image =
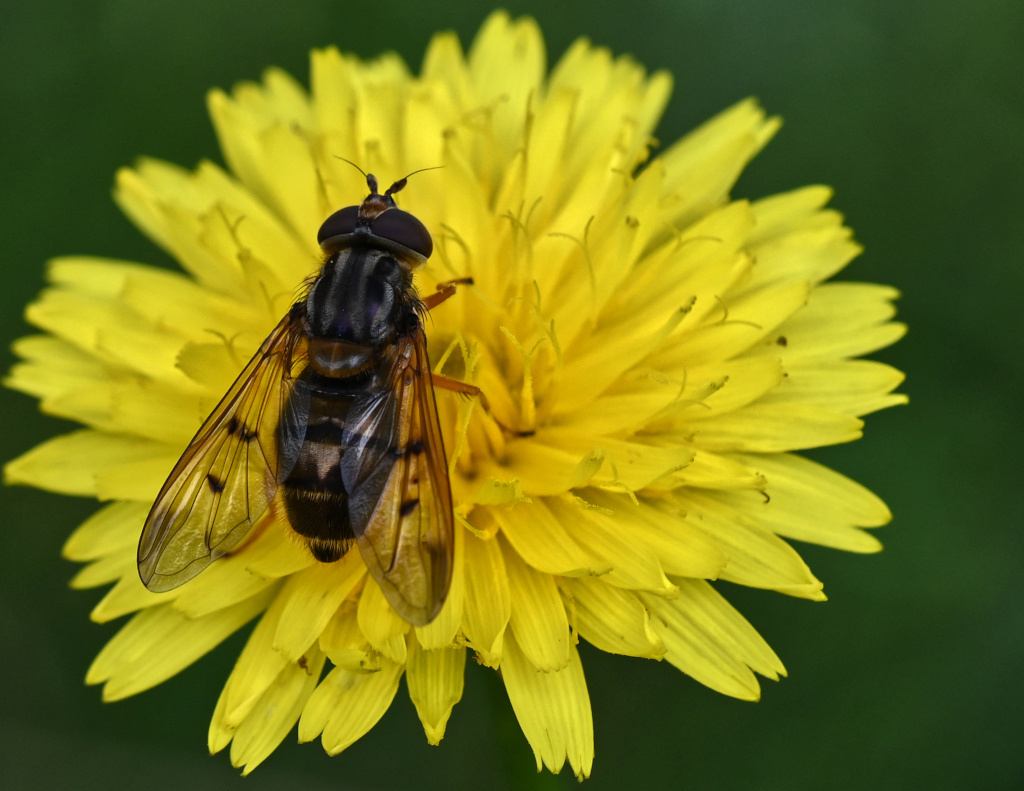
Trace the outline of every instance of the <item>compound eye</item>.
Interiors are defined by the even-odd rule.
[[[337,236],[352,234],[355,229],[359,210],[359,206],[350,206],[337,211],[325,220],[318,233],[318,243],[322,246],[325,241]]]
[[[398,244],[426,258],[431,255],[433,247],[432,239],[426,227],[413,215],[396,208],[392,208],[384,212],[375,219],[371,226],[373,234]]]

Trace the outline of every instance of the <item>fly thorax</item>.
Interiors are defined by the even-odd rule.
[[[339,340],[358,345],[378,347],[392,340],[403,320],[404,298],[407,276],[391,253],[371,246],[360,245],[344,249],[331,256],[309,294],[307,304],[307,320],[312,338]]]

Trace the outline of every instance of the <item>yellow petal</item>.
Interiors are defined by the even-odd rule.
[[[786,672],[778,658],[753,627],[705,581],[676,579],[680,596],[671,600],[639,594],[654,616],[654,627],[667,649],[665,659],[698,681],[724,694],[747,700],[757,700],[760,696],[760,688],[752,670],[774,680]]]
[[[165,384],[130,376],[109,377],[48,398],[40,406],[49,414],[82,423],[105,432],[132,435],[165,443],[183,449],[194,434],[202,418],[209,410],[209,403],[198,393],[184,393]]]
[[[508,577],[511,602],[510,628],[515,635],[517,644],[529,661],[540,670],[547,671],[559,670],[569,662],[569,649],[570,641],[569,625],[564,606],[553,578],[532,569],[511,549],[506,547],[502,552]]]
[[[126,459],[97,470],[95,474],[95,496],[101,500],[119,499],[152,502],[155,498],[181,452],[180,448],[161,443],[157,453],[155,448],[151,458]],[[125,442],[127,446],[144,441],[133,439],[131,443]],[[104,435],[113,437],[121,436],[124,443],[123,435]]]
[[[365,565],[355,551],[346,554],[340,561],[333,563],[318,563],[288,578],[286,590],[281,596],[287,596],[287,603],[275,631],[273,646],[287,659],[294,660],[303,654],[310,645],[316,641],[340,605],[362,579],[365,573]]]
[[[82,589],[104,585],[131,574],[135,564],[133,555],[129,552],[123,552],[105,556],[80,569],[72,579],[70,583],[71,588]]]
[[[595,578],[563,579],[560,584],[572,598],[576,627],[580,636],[602,651],[646,658],[660,658],[666,651],[660,638],[651,626],[648,612],[635,593],[617,588]]]
[[[51,260],[48,265],[48,280],[56,285],[113,301],[120,301],[156,326],[173,328],[175,332],[198,339],[207,338],[210,331],[228,335],[236,333],[239,327],[256,321],[262,316],[252,306],[204,287],[191,278],[179,273],[130,262],[83,256],[67,256]],[[158,163],[143,163],[141,174],[156,167]],[[175,169],[180,178],[192,178],[191,174]],[[159,167],[170,167],[159,162]]]
[[[112,365],[122,367],[176,387],[187,388],[189,383],[175,367],[176,357],[187,337],[168,328],[156,326],[122,303],[65,289],[52,288],[44,291],[38,300],[26,309],[26,318],[31,323]]]
[[[103,700],[118,700],[150,688],[176,674],[208,652],[264,609],[273,595],[270,591],[200,619],[188,619],[167,605],[147,609],[134,616],[100,652],[87,673],[86,684],[104,683]]]
[[[317,263],[311,239],[298,238],[253,195],[215,165],[202,162],[194,174],[157,160],[143,159],[134,170],[124,168],[118,174],[114,197],[127,215],[157,243],[169,251],[198,282],[238,302],[232,311],[254,316],[264,309],[278,315],[286,309],[290,288]]]
[[[230,740],[231,736],[252,710],[266,690],[273,684],[288,663],[287,659],[273,647],[273,639],[289,597],[285,586],[279,584],[277,593],[247,641],[222,691],[210,728],[210,745],[213,752],[222,749]]]
[[[99,623],[108,622],[133,612],[158,605],[175,602],[182,593],[178,589],[160,593],[154,593],[145,588],[139,578],[133,555],[126,555],[121,574],[117,582],[105,595],[89,614],[92,621]],[[222,609],[258,593],[259,589],[247,591],[248,596],[239,596],[219,602],[214,609]],[[81,581],[77,575],[72,587],[81,587]]]
[[[426,50],[421,70],[421,78],[428,83],[436,83],[447,87],[457,104],[462,104],[471,90],[469,72],[458,37],[452,32],[442,32],[433,36]]]
[[[230,555],[220,558],[200,575],[174,591],[178,593],[174,606],[177,610],[193,618],[198,618],[223,607],[249,597],[273,584],[279,576],[256,574],[251,571],[249,563],[253,554],[273,553],[279,546],[291,542],[276,530],[255,528],[257,535],[235,549]]]
[[[246,776],[261,763],[275,750],[296,724],[321,675],[326,656],[314,646],[298,662],[287,665],[275,681],[264,693],[234,734],[231,746],[231,762],[233,766],[243,768],[242,775]]]
[[[315,126],[328,130],[347,129],[350,125],[348,110],[353,100],[354,82],[353,72],[358,68],[358,60],[344,56],[335,46],[311,51],[310,75],[311,89],[311,108],[316,121]],[[364,182],[360,175],[353,168],[350,187],[362,186]]]
[[[565,153],[564,167],[568,178],[573,180],[591,164],[593,152],[602,149],[612,135],[621,135],[617,141],[625,150],[623,160],[627,171],[644,158],[649,139],[671,91],[671,76],[664,72],[659,72],[647,78],[642,67],[627,57],[613,58],[607,49],[593,46],[585,39],[577,39],[552,69],[549,81],[551,93],[562,90],[579,94],[579,101],[575,116],[573,144]],[[623,133],[623,125],[633,133],[627,137]],[[623,124],[626,118],[633,124]]]
[[[465,597],[463,630],[468,646],[476,651],[482,664],[496,668],[501,660],[503,640],[510,617],[511,607],[508,577],[500,548],[496,540],[482,540],[470,535],[465,535]]]
[[[526,129],[528,138],[524,141],[526,169],[524,189],[524,201],[530,206],[540,198],[546,198],[550,206],[538,206],[541,215],[537,219],[541,224],[548,218],[544,216],[557,209],[557,198],[562,188],[564,152],[567,145],[578,97],[570,92],[557,91],[550,94],[545,101],[535,102],[531,108],[531,121]]]
[[[466,539],[466,530],[460,525],[456,525],[454,533],[454,556],[452,580],[448,596],[437,617],[429,624],[415,629],[419,645],[428,650],[438,649],[453,643],[462,624],[464,608],[465,584],[464,557],[464,543]]]
[[[354,71],[354,100],[351,106],[352,118],[350,122],[356,132],[356,148],[368,172],[388,173],[390,179],[396,179],[408,172],[412,165],[403,160],[400,142],[403,138],[403,127],[408,121],[404,115],[410,80],[408,68],[396,53],[385,53],[373,61],[359,65]],[[354,193],[361,198],[362,189]],[[336,162],[336,168],[346,163]]]
[[[494,518],[512,549],[528,564],[542,573],[563,576],[583,576],[604,574],[611,570],[611,566],[601,566],[601,559],[586,550],[582,544],[571,537],[562,522],[555,518],[541,498],[534,501],[518,503],[511,507],[490,509]]]
[[[63,548],[63,556],[68,559],[82,562],[119,553],[124,553],[137,545],[144,521],[149,510],[149,505],[144,503],[118,502],[103,507],[76,529],[68,539]]]
[[[377,672],[381,669],[383,660],[380,654],[372,648],[359,626],[357,615],[357,601],[349,599],[338,610],[320,636],[319,645],[327,654],[333,664],[356,673]]]
[[[763,402],[764,396],[775,392],[784,379],[785,374],[780,359],[768,357],[741,358],[719,366],[704,366],[691,377],[687,376],[687,386],[683,397],[660,417],[689,426],[698,432],[709,422],[715,422],[724,414],[732,412],[755,402]]]
[[[433,650],[425,650],[415,641],[411,641],[408,659],[406,681],[409,691],[410,698],[415,706],[429,743],[433,745],[439,744],[445,733],[446,725],[454,706],[461,699],[463,691],[466,650],[461,647],[450,646]]]
[[[376,583],[368,580],[359,599],[357,614],[359,627],[372,647],[392,661],[400,665],[404,665],[407,657],[407,647],[406,636],[411,626],[395,612]]]
[[[677,236],[671,236],[658,222],[648,223],[656,226],[658,247],[644,254],[626,280],[618,288],[601,315],[601,334],[622,333],[632,334],[641,331],[659,315],[664,315],[679,305],[695,302],[683,326],[694,326],[710,312],[721,308],[716,299],[728,293],[737,281],[745,279],[753,266],[753,260],[743,252],[744,243],[754,222],[753,212],[745,201],[736,201],[715,210]],[[592,346],[596,336],[586,342]]]
[[[177,453],[164,444],[143,439],[88,430],[80,430],[48,440],[7,464],[4,469],[4,480],[9,485],[27,485],[67,494],[100,496],[102,492],[108,496],[114,494],[100,484],[100,476],[113,468],[123,474],[118,481],[125,491],[146,492],[152,489],[153,497],[177,458]],[[132,499],[149,499],[148,495]],[[158,469],[164,469],[162,477]]]
[[[764,485],[764,479],[756,470],[743,464],[731,455],[710,453],[702,449],[695,449],[693,461],[683,469],[675,473],[672,480],[678,484],[701,488],[720,489],[744,489],[761,490]]]
[[[749,508],[741,510],[727,506],[707,494],[695,491],[679,492],[677,499],[683,512],[679,517],[687,523],[704,530],[712,541],[721,548],[728,560],[719,575],[721,579],[749,586],[774,590],[791,595],[818,601],[824,600],[823,587],[794,549],[771,532],[758,524],[756,518],[758,510]]]
[[[85,352],[66,341],[47,335],[35,335],[18,339],[12,345],[12,352],[22,360],[14,365],[3,382],[5,386],[43,399],[42,409],[50,414],[45,405],[47,400],[59,397],[95,385],[97,381],[112,375],[110,368],[102,363],[92,354]]]
[[[786,367],[786,381],[783,387],[769,398],[769,403],[776,401],[799,401],[842,413],[859,416],[908,401],[907,395],[890,393],[906,378],[901,372],[884,364],[868,360],[845,360],[830,362],[819,361],[812,363],[790,362]]]
[[[682,370],[686,368],[732,358],[760,343],[759,353],[770,356],[781,356],[774,331],[807,303],[810,288],[806,282],[798,281],[767,286],[755,292],[750,292],[728,303],[728,320],[721,311],[715,321],[678,337],[673,337],[659,350],[644,361],[645,365],[660,370]],[[763,342],[771,334],[771,341]]]
[[[702,125],[666,150],[662,157],[666,166],[666,186],[674,191],[668,221],[678,228],[684,227],[705,212],[724,201],[744,166],[771,138],[781,125],[779,118],[765,118],[765,113],[752,98],[738,103]]]
[[[567,666],[558,671],[544,672],[537,669],[520,649],[511,635],[506,643],[501,669],[507,692],[518,721],[536,757],[538,772],[544,766],[557,775],[567,760],[579,780],[589,776],[594,758],[593,727],[590,701],[579,656],[574,645],[570,645],[570,659]]]
[[[308,549],[290,536],[280,521],[280,516],[276,513],[277,505],[272,501],[269,511],[270,515],[263,518],[269,521],[264,531],[267,535],[266,540],[254,540],[245,545],[244,561],[246,569],[254,576],[277,579],[291,575],[316,564]]]
[[[692,307],[692,303],[688,301],[673,306],[671,310],[653,315],[657,326],[642,333],[616,333],[599,336],[595,333],[594,338],[604,341],[599,345],[589,346],[566,364],[563,376],[592,397],[596,397],[624,372],[638,363],[665,343],[673,330],[678,327]]]
[[[497,143],[509,154],[519,143],[526,117],[527,105],[531,95],[538,93],[545,70],[545,57],[543,41],[536,23],[528,17],[512,21],[504,11],[490,14],[475,39],[469,53],[470,74],[480,105],[494,106],[492,123],[497,136]]]
[[[592,436],[609,435],[640,430],[664,409],[681,397],[679,383],[664,380],[658,381],[651,377],[645,377],[647,381],[626,392],[607,391],[585,406],[571,411],[565,411],[566,401],[560,400],[552,417],[552,423],[578,434],[588,434]]]
[[[539,429],[534,436],[510,442],[502,465],[486,459],[480,463],[480,473],[500,479],[514,477],[520,480],[527,496],[563,494],[571,488],[587,485],[607,486],[632,491],[640,490],[662,477],[684,469],[694,458],[693,450],[684,446],[660,446],[609,437],[596,437],[568,429]],[[588,464],[590,458],[596,458],[601,464]]]
[[[335,612],[330,621],[322,631],[319,638],[319,645],[326,652],[348,649],[369,644],[359,627],[356,614],[357,602],[355,596],[345,602]]]
[[[664,570],[655,552],[643,543],[624,533],[614,516],[590,506],[584,501],[550,498],[545,501],[555,517],[565,525],[570,535],[598,558],[601,566],[611,567],[611,571],[601,577],[603,581],[616,586],[636,590],[647,590],[663,595],[674,595],[674,586],[665,575]]]
[[[806,306],[778,328],[776,334],[786,342],[759,349],[758,353],[776,353],[785,362],[791,359],[805,360],[840,359],[867,354],[894,343],[907,331],[905,325],[890,320],[896,312],[892,302],[899,294],[895,289],[877,285],[853,283],[827,283],[818,287],[809,295]]]
[[[882,547],[877,539],[859,528],[880,526],[891,520],[891,512],[878,497],[859,484],[824,466],[792,454],[741,457],[743,461],[761,470],[766,478],[765,491],[771,496],[768,504],[759,493],[720,492],[712,493],[715,498],[755,517],[762,526],[783,536],[855,552],[876,552]],[[761,507],[752,508],[751,499],[761,498]]]
[[[730,557],[727,549],[710,536],[698,519],[689,521],[680,514],[669,513],[656,507],[657,502],[642,497],[635,502],[625,496],[585,489],[581,496],[596,508],[587,514],[593,523],[603,524],[608,531],[619,529],[626,545],[641,545],[653,553],[667,574],[696,578],[715,579],[726,568]]]
[[[748,249],[758,262],[758,266],[752,271],[750,281],[743,285],[747,288],[756,289],[766,284],[790,279],[807,280],[817,283],[837,273],[862,251],[862,247],[852,240],[852,231],[842,225],[842,216],[835,212],[823,211],[809,217],[802,227],[790,231],[781,236],[750,245]]]
[[[863,421],[846,414],[802,403],[767,403],[754,403],[737,411],[716,417],[712,420],[695,422],[696,442],[703,448],[713,452],[740,451],[763,453],[789,451],[847,442],[857,439],[862,435]]]
[[[322,733],[323,748],[331,755],[336,755],[367,733],[380,719],[389,707],[396,693],[403,668],[399,665],[383,660],[381,671],[374,673],[355,673],[336,667],[320,683],[306,704],[299,722],[299,742],[311,741]]]
[[[820,210],[831,200],[833,192],[831,188],[821,185],[812,185],[774,195],[755,201],[752,205],[756,220],[756,225],[752,230],[749,240],[751,244],[758,245],[784,236],[790,232],[810,226],[819,227],[823,224],[834,225],[834,218],[830,217],[826,220],[820,219],[822,214],[828,214]]]
[[[263,84],[248,83],[237,86],[231,97],[217,90],[208,95],[208,105],[226,160],[242,181],[297,233],[299,239],[312,241],[321,222],[334,207],[329,206],[309,144],[308,129],[312,121],[312,111],[305,93],[294,80],[278,70],[267,70]],[[281,96],[286,97],[285,104],[276,104]]]
[[[471,163],[467,162],[453,145],[449,145],[444,152],[444,168],[440,173],[442,180],[441,193],[443,197],[445,222],[450,231],[437,240],[438,252],[451,271],[479,278],[486,293],[495,288],[488,285],[488,280],[497,275],[482,257],[487,244],[492,241],[494,218],[488,210],[486,193]]]

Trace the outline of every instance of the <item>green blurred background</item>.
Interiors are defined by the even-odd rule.
[[[1024,2],[969,2],[635,0],[631,2],[513,2],[508,10],[539,19],[552,61],[581,34],[676,76],[676,90],[657,135],[668,143],[724,107],[751,93],[786,120],[782,132],[741,178],[734,195],[754,198],[810,183],[828,183],[866,251],[842,277],[893,284],[905,292],[900,308],[911,334],[877,357],[906,371],[911,404],[870,417],[863,441],[813,454],[881,494],[895,513],[881,555],[859,556],[800,546],[831,600],[823,605],[725,585],[723,590],[778,651],[791,677],[767,684],[760,704],[741,703],[709,691],[664,664],[582,651],[594,709],[597,759],[588,790],[636,786],[773,789],[1024,788],[1021,579],[1024,566],[1021,482],[1021,231],[1024,201]],[[394,48],[416,69],[432,31],[453,28],[467,45],[491,6],[477,2],[245,3],[221,0],[4,1],[0,13],[2,324],[2,368],[10,366],[9,341],[27,332],[21,312],[42,286],[44,260],[63,253],[88,253],[168,265],[167,259],[128,224],[108,198],[114,170],[144,153],[189,166],[220,155],[203,105],[206,89],[258,77],[267,65],[277,64],[307,82],[309,48],[333,43],[367,57]],[[58,557],[65,537],[96,505],[27,489],[5,489],[0,532],[0,786],[8,790],[74,784],[79,788],[443,788],[472,784],[498,790],[537,781],[529,748],[509,720],[507,701],[486,670],[468,666],[466,691],[440,748],[429,748],[403,688],[383,722],[342,756],[329,760],[317,744],[298,746],[292,736],[249,780],[241,781],[225,756],[206,757],[207,720],[243,640],[241,635],[160,688],[108,706],[81,681],[93,656],[118,627],[87,620],[100,591],[70,591],[71,565]],[[32,399],[2,390],[2,461],[69,427],[39,415]],[[576,786],[568,772],[552,785]]]

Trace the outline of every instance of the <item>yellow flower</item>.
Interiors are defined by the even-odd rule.
[[[134,614],[96,659],[86,677],[111,701],[140,692],[177,673],[252,619],[259,619],[221,694],[208,734],[211,751],[231,745],[231,761],[249,773],[298,724],[298,736],[336,754],[366,733],[387,710],[403,676],[430,743],[438,743],[462,691],[467,652],[500,675],[539,767],[589,775],[593,757],[592,711],[576,643],[580,637],[603,651],[665,660],[712,689],[747,700],[760,696],[756,673],[774,680],[786,671],[770,647],[712,584],[719,579],[821,601],[823,589],[786,538],[868,553],[881,545],[863,529],[888,522],[887,507],[865,488],[792,452],[857,439],[865,414],[906,400],[893,392],[903,375],[882,363],[851,359],[893,343],[905,329],[892,321],[894,289],[860,283],[824,283],[860,252],[823,187],[808,187],[751,203],[728,197],[737,175],[780,126],[752,101],[740,102],[650,160],[653,131],[670,93],[671,78],[578,40],[547,76],[543,44],[536,24],[497,13],[486,22],[467,58],[451,33],[434,37],[417,77],[393,54],[366,63],[332,49],[313,52],[310,92],[279,70],[208,100],[230,174],[208,162],[191,172],[151,159],[118,173],[115,197],[132,221],[183,265],[185,275],[126,262],[75,257],[53,261],[49,286],[26,314],[43,333],[20,340],[8,385],[38,397],[45,412],[78,421],[86,427],[48,441],[6,466],[6,481],[109,501],[67,541],[66,556],[87,563],[72,583],[81,588],[115,583],[91,614],[99,622]],[[399,201],[430,228],[437,250],[416,281],[422,294],[449,278],[471,276],[476,283],[433,312],[427,326],[434,369],[481,386],[496,420],[520,434],[503,433],[475,401],[438,393],[458,524],[452,590],[437,620],[414,629],[392,611],[355,551],[333,565],[315,562],[276,521],[183,587],[158,595],[145,590],[135,569],[138,534],[156,493],[193,433],[320,263],[316,229],[330,212],[363,199],[364,180],[342,155],[388,182],[422,167],[444,167],[414,176]]]

